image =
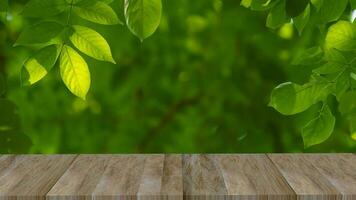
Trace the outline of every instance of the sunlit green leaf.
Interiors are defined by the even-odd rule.
[[[162,5],[161,0],[125,0],[125,16],[128,27],[132,33],[141,39],[141,41],[145,39],[151,35],[155,32],[160,23],[162,12]]]
[[[285,8],[286,4],[286,0],[281,0],[272,8],[267,17],[266,26],[274,29],[279,27],[285,23],[287,22],[287,18]]]
[[[52,45],[44,48],[38,51],[34,56],[29,58],[25,63],[22,69],[21,76],[22,83],[25,85],[30,85],[35,83],[43,78],[49,72],[56,62],[58,57],[60,53],[61,47],[60,45]]]
[[[304,49],[300,55],[296,56],[292,63],[294,65],[315,65],[321,63],[323,58],[324,54],[320,47],[312,47],[310,48],[305,50]]]
[[[22,14],[25,16],[30,17],[47,17],[56,15],[66,10],[66,8],[69,8],[69,4],[64,0],[30,0],[25,6]]]
[[[334,48],[340,50],[346,50],[344,51],[352,50],[356,49],[356,25],[351,23],[347,21],[340,21],[330,27],[327,34],[325,44],[326,51]]]
[[[330,90],[330,86],[326,84],[313,83],[309,83],[304,85],[300,85],[288,82],[289,83],[284,83],[276,87],[272,92],[270,103],[269,105],[276,109],[279,112],[285,115],[291,115],[299,113],[304,111],[314,104],[326,98]]]
[[[348,2],[348,0],[336,0],[338,1],[332,0],[323,0],[323,1],[318,14],[320,24],[321,23],[325,23],[332,22],[337,20],[341,17],[345,10],[347,6]]]
[[[302,134],[304,143],[304,145],[306,148],[323,142],[330,137],[334,129],[335,123],[335,118],[331,112],[329,107],[327,106],[329,105],[323,105],[321,109],[315,118],[308,123],[306,125],[302,130]]]
[[[63,81],[69,90],[75,95],[83,99],[86,99],[87,92],[89,91],[90,85],[90,73],[86,62],[75,50],[68,46],[64,44],[60,57],[60,73]]]
[[[62,42],[58,36],[61,34],[65,27],[62,25],[56,22],[52,21],[44,21],[31,26],[23,30],[20,35],[16,41],[15,46],[18,45],[27,45],[42,44],[46,43],[47,44],[58,44]]]
[[[307,6],[303,12],[299,15],[297,17],[293,18],[293,22],[298,31],[299,35],[301,35],[305,27],[309,20],[310,16],[310,4],[307,4]]]
[[[70,37],[70,41],[72,42],[74,46],[87,55],[92,57],[98,60],[111,62],[115,63],[111,53],[110,47],[106,41],[100,34],[93,30],[89,28],[81,26],[77,25],[73,26],[73,31],[74,30]]]
[[[82,18],[95,23],[107,25],[111,25],[118,24],[118,23],[122,24],[122,23],[117,16],[113,9],[105,3],[100,1],[96,1],[92,2],[87,0],[74,5],[73,8],[73,12],[75,13]]]

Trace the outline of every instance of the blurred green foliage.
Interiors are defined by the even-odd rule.
[[[72,15],[72,21],[93,28],[102,34],[110,45],[113,57],[117,64],[101,62],[81,54],[87,62],[91,72],[91,88],[85,101],[73,96],[62,84],[58,68],[54,68],[45,78],[36,84],[28,87],[21,87],[20,75],[23,64],[34,51],[28,48],[12,47],[21,31],[33,23],[32,19],[24,18],[21,14],[26,0],[10,0],[11,13],[7,14],[5,23],[0,25],[0,71],[6,75],[6,92],[1,92],[4,84],[0,85],[0,94],[5,102],[11,100],[17,107],[11,104],[0,109],[0,120],[9,119],[15,108],[22,122],[18,124],[17,134],[23,138],[8,141],[18,141],[10,143],[9,147],[22,148],[12,151],[4,146],[1,139],[6,137],[0,121],[0,151],[31,153],[73,153],[200,152],[356,152],[356,133],[350,132],[348,120],[339,113],[337,100],[333,97],[328,98],[330,110],[336,118],[335,129],[330,138],[324,143],[305,149],[301,135],[302,128],[321,106],[317,104],[294,116],[285,117],[268,106],[271,92],[279,83],[289,81],[302,84],[308,81],[313,68],[308,65],[291,65],[292,61],[308,48],[322,44],[326,33],[319,27],[306,23],[301,37],[291,24],[284,21],[281,27],[271,30],[265,26],[268,12],[255,12],[241,6],[238,0],[163,0],[163,10],[161,22],[156,33],[142,42],[121,25],[109,26],[97,25]],[[115,0],[110,5],[124,22],[123,1]],[[302,10],[296,6],[289,6],[288,13],[294,13],[292,8],[298,9],[297,14]],[[345,12],[341,18],[349,21],[350,12]],[[64,13],[57,18],[67,18]]]

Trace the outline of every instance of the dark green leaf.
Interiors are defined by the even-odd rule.
[[[20,45],[26,45],[45,44],[58,44],[62,42],[60,37],[58,36],[61,34],[65,27],[62,25],[56,22],[52,21],[43,21],[45,22],[41,22],[29,27],[22,31],[15,44],[15,46]]]
[[[66,8],[69,8],[69,4],[64,0],[30,0],[26,5],[23,11],[23,15],[29,17],[47,17],[56,15],[66,10]]]
[[[308,6],[309,2],[309,0],[286,0],[286,10],[288,17],[295,17],[299,15],[304,11],[305,13],[305,8]]]

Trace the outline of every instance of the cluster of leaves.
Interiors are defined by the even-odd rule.
[[[270,106],[274,107],[279,112],[285,115],[294,115],[306,111],[315,104],[319,104],[319,109],[314,113],[314,117],[307,122],[302,129],[302,134],[305,147],[309,147],[320,143],[328,139],[334,130],[335,122],[335,118],[328,104],[328,97],[335,96],[339,104],[339,112],[350,121],[350,133],[356,132],[356,92],[354,91],[356,86],[356,58],[355,54],[356,46],[356,25],[348,21],[339,20],[349,5],[353,10],[356,5],[356,1],[342,0],[305,0],[301,1],[281,0],[270,0],[266,1],[258,0],[242,0],[241,4],[254,10],[269,10],[266,25],[271,28],[277,28],[290,21],[293,23],[301,35],[305,26],[310,22],[314,26],[324,28],[328,23],[338,21],[330,26],[327,31],[324,44],[320,47],[312,47],[296,58],[293,64],[300,66],[310,66],[313,70],[309,82],[302,85],[289,82],[281,84],[274,89],[271,96]],[[293,13],[289,12],[290,8],[295,8]]]
[[[23,69],[21,75],[21,79],[24,85],[31,85],[41,80],[59,61],[60,74],[64,83],[73,94],[83,99],[85,99],[90,87],[90,74],[88,66],[84,58],[79,54],[77,50],[86,55],[100,61],[105,61],[115,63],[110,47],[104,37],[94,30],[85,26],[71,24],[70,20],[72,13],[88,21],[103,25],[110,25],[123,24],[114,11],[108,4],[113,0],[52,0],[48,1],[38,0],[30,0],[26,5],[22,13],[26,17],[40,19],[24,30],[17,39],[15,46],[29,46],[37,48],[36,52],[24,63]],[[131,32],[142,40],[150,36],[157,28],[160,22],[162,5],[160,0],[125,0],[125,14],[126,22]],[[59,15],[67,11],[66,23],[56,20],[48,20],[49,17]]]

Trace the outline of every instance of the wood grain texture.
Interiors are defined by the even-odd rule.
[[[248,200],[356,200],[356,155],[352,154],[227,154],[218,155],[198,154],[172,155],[156,154],[138,155],[133,154],[129,155],[37,155],[0,155],[0,200],[115,200],[127,199],[158,200],[209,199]]]
[[[337,154],[339,155],[331,154],[325,154],[321,155],[313,154],[302,155],[307,161],[313,164],[329,181],[332,185],[336,187],[339,192],[343,195],[343,199],[346,200],[356,199],[356,156],[352,154]]]
[[[186,155],[184,158],[183,177],[184,175],[184,190],[186,197],[194,199],[204,199],[207,197],[212,197],[220,199],[287,199],[293,199],[295,194],[281,175],[277,169],[265,155]]]
[[[281,154],[268,155],[273,162],[281,172],[292,188],[296,193],[298,199],[307,200],[311,199],[322,200],[337,200],[341,199],[341,195],[334,185],[331,184],[326,177],[324,177],[316,167],[312,163],[308,162],[302,154],[291,154],[287,155]]]
[[[35,155],[31,156],[4,156],[0,157],[0,199],[17,199],[21,197],[23,199],[44,199],[47,193],[64,173],[75,157],[74,155],[56,155],[50,156]]]
[[[182,177],[179,171],[181,163],[181,156],[177,155],[164,155],[138,155],[96,156],[90,155],[80,156],[67,171],[63,176],[48,194],[47,197],[49,200],[76,199],[98,199],[102,200],[121,199],[183,199],[182,181]]]

